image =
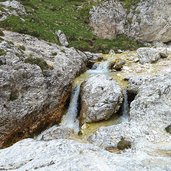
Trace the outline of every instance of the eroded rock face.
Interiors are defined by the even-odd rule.
[[[132,10],[128,16],[126,17],[131,21],[129,26],[128,35],[137,39],[137,40],[151,42],[155,41],[168,42],[171,40],[171,18],[169,17],[171,14],[171,7],[170,0],[144,0],[137,5],[136,9]]]
[[[106,1],[104,2],[100,5],[94,8],[90,11],[91,16],[90,19],[90,24],[94,31],[94,34],[101,38],[110,39],[114,38],[117,34],[119,34],[123,33],[126,15],[126,12],[120,2],[116,0],[109,0],[111,1]]]
[[[157,61],[161,58],[164,58],[168,56],[167,51],[167,49],[163,48],[154,48],[142,47],[144,48],[139,48],[137,51],[137,52],[139,59],[139,60],[141,64],[148,63],[153,63]]]
[[[69,139],[74,133],[74,131],[72,129],[58,126],[56,125],[55,125],[50,128],[44,131],[39,135],[38,136],[36,139],[38,140],[42,140],[47,141],[57,139]]]
[[[112,146],[116,148],[117,144],[121,139],[123,137],[132,142],[132,149],[141,153],[144,151],[153,150],[160,151],[160,148],[167,149],[167,144],[171,141],[171,137],[164,129],[170,124],[171,120],[171,74],[157,76],[156,77],[140,81],[143,83],[139,84],[138,93],[134,100],[131,104],[130,113],[130,117],[129,121],[116,125],[104,128],[100,128],[96,133],[89,138],[90,142],[102,147]]]
[[[90,78],[85,82],[83,84],[81,90],[81,117],[82,123],[90,122],[94,122],[102,120],[106,120],[108,119],[119,110],[120,106],[122,102],[122,94],[121,89],[112,78],[109,77],[104,75],[97,75]]]
[[[8,145],[20,139],[31,135],[40,129],[60,120],[63,108],[71,90],[71,84],[74,78],[80,73],[85,70],[87,58],[83,53],[72,48],[62,48],[37,39],[27,35],[21,35],[17,33],[8,32],[4,32],[5,36],[2,38],[6,39],[0,43],[0,48],[4,49],[5,53],[4,55],[0,57],[4,62],[0,66],[0,138],[0,147]],[[46,63],[46,68],[41,65]]]
[[[0,155],[0,169],[3,170],[24,171],[30,170],[36,170],[43,171],[47,170],[54,171],[82,171],[86,170],[91,171],[114,171],[112,170],[121,171],[132,171],[132,169],[144,171],[166,171],[170,169],[170,158],[166,158],[165,156],[159,157],[155,153],[155,156],[150,156],[144,152],[141,156],[138,152],[133,155],[128,151],[124,153],[118,154],[110,153],[91,144],[87,144],[81,143],[75,141],[67,140],[59,139],[61,140],[43,141],[36,141],[32,139],[26,139],[17,143],[11,147],[6,149],[1,150]]]
[[[10,0],[6,0],[8,1],[0,2],[0,4],[2,7],[2,9],[0,9],[0,21],[2,21],[6,19],[7,17],[12,15],[17,16],[22,15],[26,15],[26,11],[23,5],[19,2],[15,0],[9,1]]]
[[[90,11],[91,16],[90,19],[90,24],[93,28],[94,32],[98,37],[111,39],[115,37],[116,35],[121,34],[126,34],[127,36],[135,38],[137,40],[145,42],[155,42],[153,41],[167,42],[171,41],[171,7],[170,0],[144,0],[134,6],[129,10],[124,9],[123,5],[120,1],[116,0],[110,0],[103,2],[99,5]]]

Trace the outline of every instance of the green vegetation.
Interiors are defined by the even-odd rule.
[[[38,65],[42,70],[46,70],[50,68],[44,59],[40,58],[29,57],[25,59],[24,62],[26,63]]]
[[[18,91],[14,90],[16,91],[12,91],[10,95],[10,101],[14,101],[14,100],[18,99]]]
[[[118,142],[117,147],[119,150],[123,150],[131,148],[131,142],[126,140],[122,137],[120,141]]]
[[[28,34],[47,41],[55,43],[59,43],[54,32],[60,29],[65,33],[71,46],[81,50],[88,50],[94,52],[100,52],[107,53],[111,49],[117,50],[118,49],[126,50],[127,49],[133,50],[139,47],[138,43],[134,41],[129,39],[125,36],[121,35],[112,40],[106,40],[98,38],[94,36],[90,27],[88,23],[89,15],[89,11],[91,7],[99,2],[94,2],[91,0],[32,0],[19,0],[26,8],[28,15],[21,18],[16,16],[12,16],[8,17],[4,22],[0,22],[0,27],[2,27],[16,32]],[[129,2],[133,2],[133,0],[125,0],[124,2],[127,7]]]
[[[171,135],[171,125],[170,125],[165,128],[166,132],[170,133]]]
[[[57,52],[52,52],[52,56],[56,56],[57,54]]]
[[[6,54],[6,52],[2,49],[0,49],[0,56],[2,56]]]
[[[4,36],[4,34],[0,29],[0,36]]]
[[[27,50],[26,49],[25,46],[21,45],[20,47],[19,45],[19,49],[23,51]]]
[[[119,0],[123,2],[125,8],[129,11],[131,7],[136,5],[142,0]]]

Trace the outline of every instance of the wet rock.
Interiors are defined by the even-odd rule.
[[[131,105],[130,112],[129,121],[123,122],[117,125],[114,125],[109,127],[101,128],[95,133],[88,138],[90,142],[101,147],[106,147],[111,146],[116,147],[121,138],[123,137],[127,140],[133,142],[132,145],[135,150],[142,154],[145,150],[150,151],[154,148],[153,147],[157,150],[158,146],[161,144],[162,147],[165,148],[167,143],[171,142],[171,136],[164,130],[170,124],[171,118],[170,112],[171,114],[171,73],[165,75],[155,76],[154,78],[150,78],[143,80],[139,88],[135,99],[131,102],[130,107]],[[164,146],[162,143],[166,143]]]
[[[84,52],[88,59],[88,63],[87,66],[88,68],[92,68],[93,65],[97,62],[101,61],[103,58],[103,54],[99,53],[98,53]]]
[[[120,106],[122,102],[122,94],[121,89],[112,78],[109,77],[104,75],[97,75],[90,78],[82,84],[81,89],[81,119],[82,123],[91,122],[96,122],[102,120],[106,120],[108,119],[119,110]]]
[[[57,36],[61,45],[66,47],[69,46],[69,43],[68,43],[66,35],[60,30],[59,29],[56,33]]]
[[[128,92],[130,93],[137,94],[138,92],[139,87],[140,87],[145,79],[148,79],[144,77],[132,76],[134,77],[130,77],[128,80]]]
[[[72,129],[62,127],[54,125],[54,126],[42,132],[36,139],[38,140],[42,140],[47,141],[57,139],[69,139],[72,134],[74,133]]]
[[[113,70],[120,71],[122,69],[126,62],[124,61],[126,60],[120,59],[116,59],[116,60],[110,63],[109,68]]]
[[[161,48],[162,49],[158,48],[150,48],[142,47],[144,48],[139,48],[137,51],[138,57],[139,55],[139,60],[141,64],[148,63],[153,63],[159,60],[161,57],[164,58],[168,56],[167,51],[167,49],[163,48],[165,49]]]
[[[31,136],[50,125],[60,120],[66,102],[71,92],[71,83],[76,76],[86,69],[87,58],[83,53],[72,48],[63,48],[37,39],[27,35],[23,35],[16,33],[4,31],[5,36],[2,38],[6,39],[0,43],[0,47],[6,52],[2,57],[5,62],[0,67],[0,139],[0,148],[11,144],[25,137]],[[18,45],[24,45],[26,49],[22,50]],[[46,65],[47,67],[42,67],[42,60]],[[52,52],[56,52],[57,56],[53,56]],[[29,58],[31,59],[26,63],[25,60]],[[35,58],[30,58],[31,56]]]

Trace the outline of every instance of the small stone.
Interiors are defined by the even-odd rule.
[[[56,33],[57,36],[61,45],[66,47],[69,46],[69,43],[68,43],[66,35],[60,30],[59,29]]]
[[[115,69],[113,70],[120,71],[122,69],[126,62],[124,61],[126,60],[120,59],[116,59],[113,63],[112,61],[109,67],[111,69]]]

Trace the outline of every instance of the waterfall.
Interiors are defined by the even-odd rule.
[[[124,92],[123,90],[124,100],[122,108],[122,115],[121,119],[124,121],[128,121],[129,113],[129,106],[128,97],[127,90],[124,90]]]
[[[109,73],[109,65],[112,60],[113,60],[114,56],[115,55],[110,55],[108,59],[105,61],[99,63],[95,63],[92,68],[93,69],[88,70],[87,73],[92,74],[104,74]]]
[[[61,127],[73,129],[75,133],[78,133],[79,131],[79,122],[77,118],[78,110],[78,101],[80,90],[80,85],[78,85],[73,88],[71,97],[69,107],[66,114],[63,116],[61,124]]]

